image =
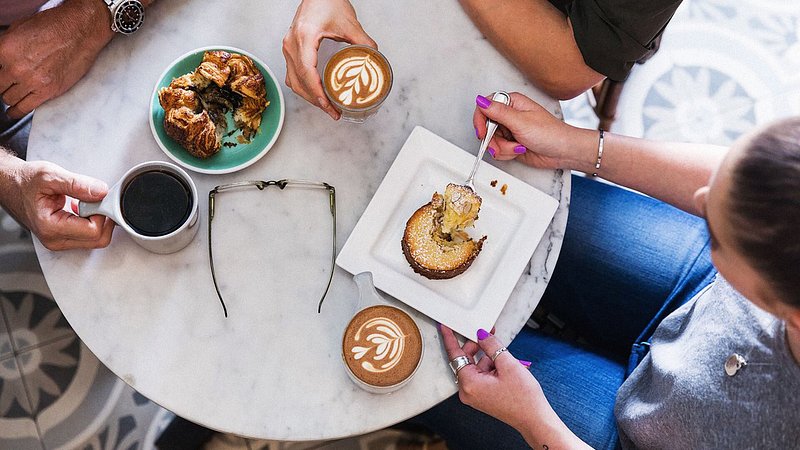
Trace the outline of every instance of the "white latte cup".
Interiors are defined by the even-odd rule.
[[[363,272],[353,277],[359,288],[359,309],[347,325],[342,337],[342,359],[348,375],[355,384],[366,391],[377,394],[384,394],[396,391],[410,382],[421,364],[424,354],[424,343],[421,332],[412,317],[400,309],[389,305],[378,294],[372,282],[371,272]]]
[[[105,198],[99,202],[78,202],[78,216],[85,217],[100,214],[110,218],[131,236],[135,242],[149,251],[160,254],[168,254],[176,252],[184,248],[192,241],[198,230],[198,206],[199,202],[197,189],[193,181],[185,171],[172,163],[160,161],[148,161],[137,165],[126,172],[117,183],[110,188]],[[129,221],[123,213],[123,195],[131,182],[139,176],[154,172],[170,175],[180,182],[183,188],[189,191],[188,194],[191,198],[191,204],[182,221],[175,228],[165,234],[153,235],[137,230]]]

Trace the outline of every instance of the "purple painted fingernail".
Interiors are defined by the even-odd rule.
[[[527,368],[528,368],[533,364],[530,361],[520,360],[519,361],[520,363]]]
[[[441,331],[441,323],[437,322],[436,321],[436,326],[439,331]]]
[[[526,153],[527,149],[525,146],[519,145],[514,148],[514,153],[517,154],[522,154]]]
[[[478,340],[482,341],[483,340],[490,336],[490,334],[485,330],[481,328],[477,332],[477,336]]]
[[[476,103],[480,108],[484,109],[488,108],[491,104],[491,100],[490,100],[483,96],[479,94],[476,98]]]
[[[474,126],[476,138],[480,139],[479,132],[476,126],[475,128]]]
[[[496,151],[491,147],[488,147],[487,150],[492,157],[495,158]]]

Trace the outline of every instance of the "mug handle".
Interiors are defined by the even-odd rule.
[[[87,218],[91,216],[100,214],[108,217],[113,218],[114,214],[110,209],[105,199],[100,202],[92,202],[94,203],[79,201],[78,206],[78,214],[80,217]]]
[[[386,300],[378,293],[374,285],[373,280],[372,273],[367,271],[368,272],[362,272],[354,276],[353,278],[359,290],[359,299],[356,308],[357,311],[369,306],[380,304],[387,304]]]
[[[118,185],[111,187],[105,197],[99,202],[90,202],[78,201],[78,216],[85,218],[98,214],[106,216],[118,223],[115,205],[118,197]]]

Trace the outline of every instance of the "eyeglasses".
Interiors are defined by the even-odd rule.
[[[330,275],[324,292],[318,303],[318,313],[322,312],[321,307],[331,285],[335,266],[336,244],[336,213],[335,188],[328,183],[303,180],[282,179],[275,181],[246,181],[216,186],[209,193],[208,245],[209,263],[214,286],[226,317],[228,316],[227,309],[218,285],[214,265],[212,239],[212,225],[215,214],[215,196],[220,193],[241,188],[255,187],[261,191],[270,186],[276,186],[282,190],[288,187],[293,187],[317,189],[324,189],[328,191],[330,209],[332,220],[332,246]]]

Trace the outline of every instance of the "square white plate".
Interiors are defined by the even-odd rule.
[[[483,201],[475,228],[467,231],[475,239],[488,235],[481,252],[467,272],[448,280],[430,280],[414,272],[403,255],[401,241],[407,220],[417,209],[430,201],[434,192],[443,193],[447,183],[463,183],[472,167],[475,157],[419,125],[411,133],[338,256],[336,264],[353,274],[368,271],[372,272],[375,286],[433,319],[448,326],[463,336],[473,339],[479,327],[488,331],[494,324],[550,222],[558,206],[558,201],[518,179],[487,163],[480,165],[474,184]],[[507,187],[505,195],[500,191],[504,183]],[[495,188],[490,185],[492,180],[497,180]]]

